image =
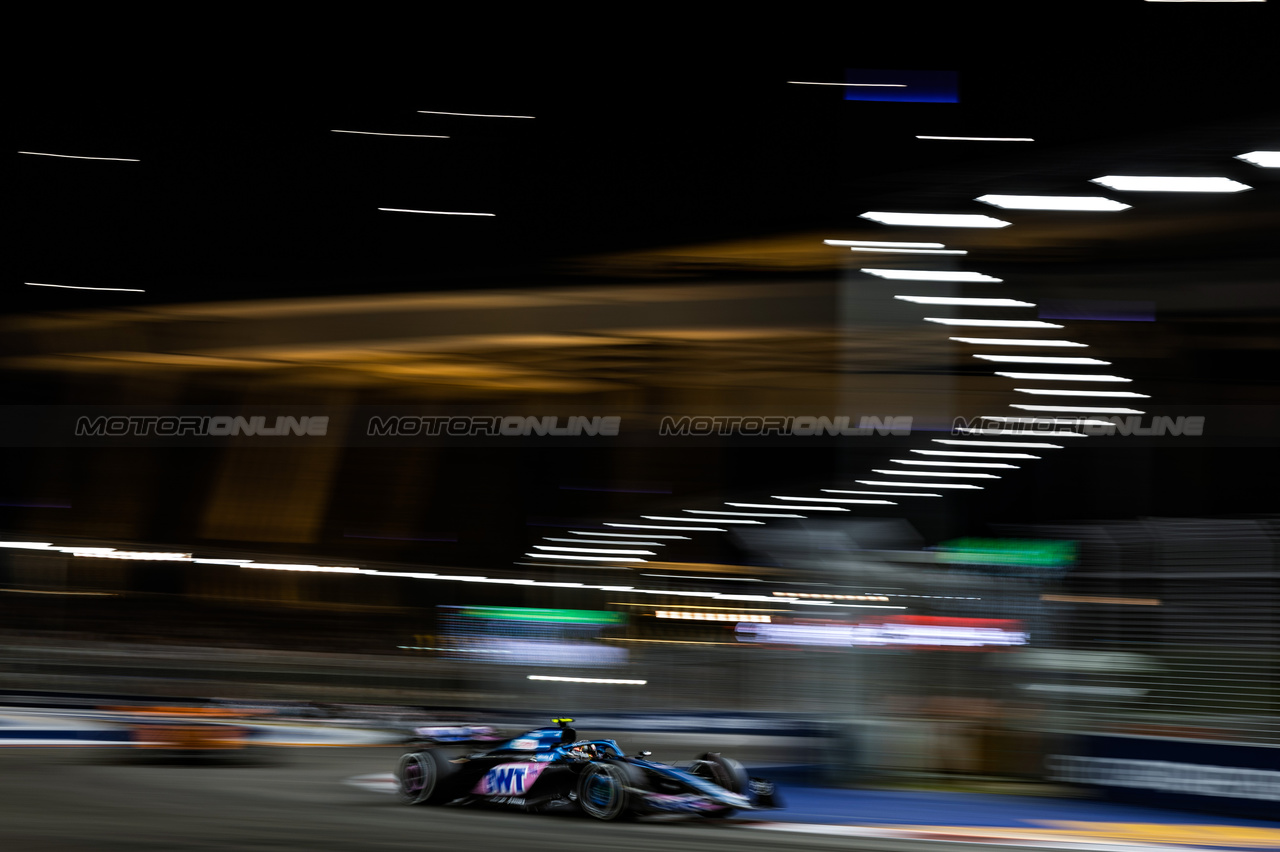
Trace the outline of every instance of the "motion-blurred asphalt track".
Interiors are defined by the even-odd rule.
[[[0,749],[0,848],[17,852],[130,852],[190,850],[390,850],[425,849],[612,850],[626,852],[664,848],[686,850],[936,850],[940,839],[950,848],[1121,850],[1156,849],[1259,849],[1280,847],[1280,829],[1257,822],[1067,800],[841,790],[795,790],[787,811],[727,822],[649,821],[632,824],[602,824],[576,817],[539,816],[473,809],[409,808],[377,789],[399,751],[396,747],[259,748],[230,760],[203,763],[159,760],[116,748],[42,748]],[[850,824],[894,824],[883,837],[845,833]],[[910,838],[913,829],[935,833],[932,840]],[[903,820],[915,818],[928,825],[908,826]]]

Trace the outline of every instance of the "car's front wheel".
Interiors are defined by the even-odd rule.
[[[612,763],[594,763],[587,767],[580,776],[577,788],[579,806],[585,814],[594,818],[607,821],[631,817],[629,788],[630,774],[623,765]]]

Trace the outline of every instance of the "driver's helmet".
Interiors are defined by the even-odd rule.
[[[577,742],[571,744],[567,750],[568,754],[572,757],[580,759],[591,760],[597,759],[600,755],[597,746],[589,742]]]

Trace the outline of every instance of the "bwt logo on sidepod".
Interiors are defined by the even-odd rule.
[[[544,768],[546,764],[515,763],[500,765],[489,770],[473,792],[483,795],[519,795],[525,793],[533,784]]]

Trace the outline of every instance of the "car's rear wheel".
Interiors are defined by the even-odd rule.
[[[585,814],[594,818],[607,821],[625,819],[631,817],[629,785],[631,775],[623,765],[612,763],[593,763],[584,770],[579,778],[577,791],[579,806]]]
[[[402,756],[396,770],[397,792],[400,799],[407,804],[418,805],[436,804],[444,799],[441,781],[450,774],[454,767],[436,750],[425,750],[406,754]]]

